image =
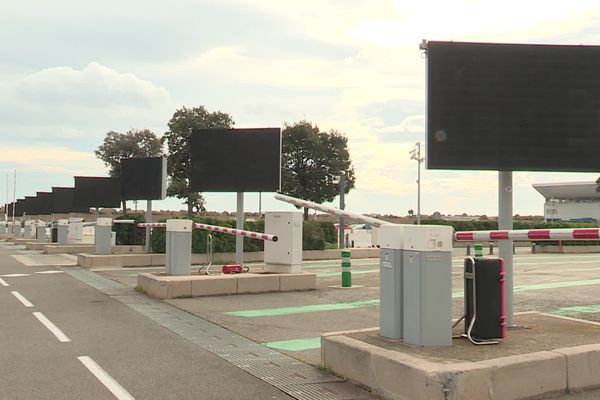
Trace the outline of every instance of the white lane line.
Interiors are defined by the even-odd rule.
[[[8,283],[1,278],[0,279],[0,285],[6,287],[10,286],[9,285]]]
[[[12,294],[26,307],[34,307],[34,305],[30,302],[23,296],[17,291],[11,291],[11,295]]]
[[[64,271],[54,270],[50,270],[46,271],[42,271],[34,272],[37,274],[59,274],[64,273]]]
[[[81,356],[77,357],[100,382],[119,400],[135,400],[135,398],[129,393],[117,382],[104,370],[92,359],[88,356]]]
[[[38,262],[31,258],[27,256],[23,255],[11,255],[14,259],[21,263],[25,266],[36,266],[40,265]]]
[[[0,275],[0,277],[10,277],[8,278],[17,277],[21,277],[30,276],[30,274],[22,274],[16,273],[14,274],[10,274]]]
[[[40,312],[34,312],[33,315],[49,330],[53,333],[60,342],[70,342],[71,340],[54,324],[46,317]]]

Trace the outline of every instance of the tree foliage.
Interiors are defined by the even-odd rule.
[[[347,138],[341,133],[337,131],[321,132],[317,126],[307,121],[300,121],[290,125],[286,124],[282,134],[282,191],[289,195],[318,203],[333,201],[339,193],[339,187],[338,180],[340,175],[344,174],[346,178],[345,194],[349,192],[355,185],[354,171],[347,146]],[[308,209],[304,209],[305,220],[308,219]]]
[[[235,124],[232,118],[228,113],[216,112],[210,112],[203,106],[188,108],[184,106],[176,111],[168,123],[168,130],[162,138],[163,143],[167,142],[168,150],[168,173],[171,179],[167,192],[167,196],[174,196],[180,199],[184,199],[188,209],[188,217],[192,216],[195,211],[204,211],[204,197],[199,193],[191,192],[189,188],[189,180],[191,172],[191,135],[193,129],[222,128],[230,128]]]
[[[95,155],[104,162],[109,169],[109,176],[120,176],[120,163],[122,158],[145,157],[156,157],[162,155],[162,143],[155,133],[148,129],[137,130],[132,129],[125,133],[121,133],[114,131],[109,131],[106,135],[102,144],[95,151]]]
[[[108,169],[110,176],[120,176],[120,166],[121,160],[125,158],[144,157],[156,157],[162,155],[162,143],[155,133],[148,129],[137,130],[133,128],[124,134],[114,131],[109,131],[106,135],[102,144],[95,151],[95,155],[104,162]],[[122,200],[122,205],[123,213],[126,214],[126,201]]]

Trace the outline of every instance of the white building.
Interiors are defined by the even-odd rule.
[[[587,222],[593,220],[600,221],[600,185],[595,182],[566,182],[564,183],[544,183],[531,185],[545,198],[544,207],[544,221],[578,221]]]

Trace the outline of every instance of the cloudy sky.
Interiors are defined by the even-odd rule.
[[[107,1],[97,2],[57,0],[51,2],[2,0],[0,47],[0,200],[5,200],[7,175],[12,199],[12,172],[17,169],[17,198],[57,186],[73,186],[73,175],[105,176],[107,168],[92,154],[109,130],[124,132],[131,128],[148,128],[162,136],[175,109],[204,105],[210,110],[231,113],[238,127],[280,126],[306,118],[325,130],[334,129],[346,133],[357,177],[357,188],[346,197],[347,208],[355,212],[406,214],[409,209],[416,209],[417,163],[408,156],[416,141],[425,141],[425,62],[418,48],[421,39],[436,40],[571,44],[600,44],[600,8],[595,1],[466,0],[417,2],[384,0],[239,0]],[[497,172],[422,171],[422,212],[461,213],[497,215]],[[514,173],[514,212],[520,214],[542,214],[543,197],[531,188],[531,183],[596,180],[598,174]],[[209,211],[235,210],[235,194],[207,195]],[[263,193],[262,210],[288,208]],[[176,199],[156,203],[154,209],[184,209]],[[246,211],[258,211],[258,194],[246,194]]]

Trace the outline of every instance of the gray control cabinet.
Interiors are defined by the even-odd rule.
[[[2,235],[6,234],[6,224],[4,222],[0,222],[0,234]]]
[[[111,255],[111,245],[112,223],[112,218],[98,218],[96,222],[95,235],[96,255]]]
[[[27,221],[24,226],[24,232],[23,237],[26,238],[31,238],[32,236],[32,225]]]
[[[451,317],[452,313],[451,288],[451,252],[434,252],[404,251],[403,258],[404,279],[403,284],[404,314],[403,312],[404,342],[420,346],[452,346]]]
[[[15,237],[20,237],[21,233],[21,223],[16,221],[15,220],[14,229],[14,233]]]
[[[46,240],[46,228],[45,224],[41,223],[36,226],[36,240],[39,242],[45,242]]]
[[[391,339],[403,339],[405,343],[420,346],[450,346],[452,342],[451,321],[452,304],[451,289],[451,272],[452,228],[447,226],[417,225],[385,225],[380,228],[380,333],[383,337]]]
[[[391,249],[382,248],[380,252],[380,334],[385,337],[391,339],[403,339],[403,273],[403,250]]]
[[[60,219],[62,220],[58,220],[57,227],[57,245],[67,245],[68,243],[68,239],[69,221],[66,219]]]
[[[172,220],[167,220],[166,229],[166,257],[165,266],[167,275],[191,275],[191,258],[192,236],[192,220],[180,220],[174,219]]]

